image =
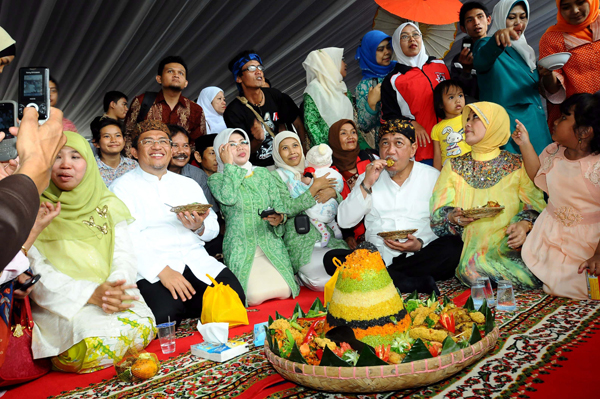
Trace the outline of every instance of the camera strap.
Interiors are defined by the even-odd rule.
[[[158,94],[158,92],[145,92],[144,96],[136,122],[137,123],[139,123],[143,121],[146,117]]]

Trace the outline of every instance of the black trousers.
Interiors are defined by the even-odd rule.
[[[171,292],[159,281],[153,284],[144,279],[138,281],[137,284],[141,294],[155,316],[157,324],[166,323],[170,315],[170,321],[176,321],[177,327],[184,318],[197,318],[201,316],[203,295],[208,285],[197,278],[186,265],[183,275],[193,287],[197,293],[191,299],[183,302],[179,296],[177,300],[173,299]],[[239,295],[243,305],[245,302],[245,295],[241,285],[235,275],[228,268],[224,268],[215,278],[216,282],[227,284]]]
[[[460,237],[450,236],[436,239],[420,251],[408,257],[402,254],[393,259],[387,269],[394,283],[404,294],[416,290],[420,292],[429,294],[433,291],[439,292],[435,282],[452,278],[455,274],[455,270],[458,265],[462,251],[463,243]],[[327,252],[324,258],[324,265],[328,274],[333,275],[336,269],[332,259],[336,257],[343,262],[352,251],[348,250],[338,249]]]

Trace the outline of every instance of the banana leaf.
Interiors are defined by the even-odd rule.
[[[287,319],[287,318],[283,316],[276,311],[276,320],[279,319]]]
[[[324,306],[319,298],[316,298],[312,305],[311,306],[308,313],[304,316],[309,318],[319,316],[319,314],[327,311],[327,308]]]
[[[302,318],[306,315],[305,314],[299,304],[300,303],[297,303],[295,309],[294,307],[293,317],[295,317],[295,319]]]
[[[449,304],[453,302],[448,298],[448,297],[444,295],[443,300],[443,306],[445,307]]]
[[[415,361],[432,358],[433,357],[425,345],[423,341],[419,338],[413,344],[411,348],[404,359],[403,359],[402,363],[409,363]]]
[[[271,330],[265,326],[266,334],[266,339],[268,343],[270,349],[275,355],[280,356],[282,356],[280,354],[279,347],[275,338],[271,332]]]
[[[355,366],[356,367],[374,366],[385,365],[389,364],[376,356],[374,349],[368,345],[364,345],[361,352],[360,351],[360,356]]]
[[[407,298],[407,300],[414,299],[418,300],[419,299],[419,295],[416,289],[414,292],[410,294]]]
[[[483,302],[478,311],[485,315],[486,314],[486,310],[490,307],[488,307],[487,299],[484,298]]]
[[[453,339],[448,336],[443,342],[442,350],[440,355],[444,355],[457,351],[461,349],[454,341]]]
[[[308,364],[300,352],[299,348],[295,342],[294,342],[292,350],[289,358],[287,359],[293,362],[305,364]]]
[[[269,327],[274,321],[271,315],[269,315],[269,321],[268,319],[269,323]]]
[[[438,298],[436,294],[434,293],[436,292],[432,292],[432,293],[428,299],[427,301],[430,302],[438,301]]]
[[[480,332],[476,324],[474,323],[472,328],[472,332],[471,336],[469,340],[469,344],[472,345],[478,342],[482,339]]]
[[[332,351],[326,346],[323,351],[323,355],[319,365],[321,366],[342,367],[351,367],[351,365],[339,357]]]
[[[463,307],[465,309],[471,312],[475,311],[474,304],[472,297],[470,296]]]
[[[494,315],[489,308],[487,308],[485,313],[484,314],[486,319],[485,326],[485,334],[488,335],[495,327],[495,317]]]

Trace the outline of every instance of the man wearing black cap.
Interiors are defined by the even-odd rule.
[[[239,91],[239,96],[228,105],[223,115],[227,128],[240,128],[246,131],[250,137],[252,154],[250,160],[254,166],[269,166],[274,164],[272,156],[274,135],[283,130],[295,130],[304,144],[305,140],[305,133],[298,108],[289,96],[275,89],[265,87],[264,68],[260,56],[252,50],[247,50],[239,54],[231,60],[228,66],[233,76]]]
[[[374,161],[366,167],[366,172],[358,178],[353,190],[338,207],[338,223],[341,228],[352,228],[364,218],[366,231],[365,239],[375,245],[380,253],[396,286],[403,292],[411,292],[415,290],[426,293],[439,292],[434,281],[448,279],[454,276],[462,250],[462,242],[460,237],[448,237],[438,238],[431,229],[429,204],[439,173],[435,168],[419,162],[415,162],[413,158],[417,149],[414,126],[402,120],[391,120],[381,125],[379,143],[380,159]],[[377,233],[413,229],[417,230],[403,241],[384,239]],[[331,275],[335,270],[332,260],[334,255],[341,260],[351,251],[345,250],[332,250],[326,254],[324,261],[327,270]]]

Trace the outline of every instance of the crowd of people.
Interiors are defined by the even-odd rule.
[[[396,286],[403,292],[439,292],[435,282],[456,277],[467,287],[481,277],[510,281],[519,290],[543,288],[549,294],[578,299],[587,299],[585,272],[600,276],[600,97],[596,51],[600,45],[599,0],[556,0],[558,23],[548,29],[540,41],[540,57],[567,51],[573,56],[564,67],[551,71],[540,66],[524,34],[531,14],[527,0],[500,0],[491,13],[481,2],[466,2],[460,10],[459,25],[473,43],[453,59],[450,70],[443,61],[428,55],[418,23],[404,22],[391,36],[379,31],[367,31],[356,53],[363,77],[353,93],[344,82],[347,68],[342,47],[310,51],[303,63],[307,83],[301,106],[268,82],[261,56],[251,49],[238,54],[227,64],[239,94],[228,103],[223,90],[215,86],[202,89],[196,102],[183,96],[188,68],[182,57],[168,56],[158,63],[156,79],[162,90],[130,97],[116,90],[105,94],[104,114],[91,121],[91,144],[78,134],[74,124],[53,107],[49,121],[38,128],[34,109],[27,108],[17,134],[18,158],[0,166],[0,193],[3,218],[0,230],[5,247],[1,255],[3,297],[31,298],[35,324],[32,350],[35,358],[49,357],[57,370],[85,373],[109,366],[130,347],[143,348],[155,337],[157,323],[200,317],[203,294],[212,280],[230,285],[247,307],[299,295],[301,285],[320,292],[336,271],[336,264],[357,248],[369,248],[380,253]],[[492,201],[505,208],[498,216],[476,220],[465,215],[465,209],[483,206]],[[16,56],[15,42],[3,31],[0,38],[2,68]],[[207,212],[171,212],[172,207],[195,203],[213,205]],[[383,239],[377,233],[417,229],[404,240]],[[38,273],[41,280],[25,291],[13,287]],[[57,102],[58,81],[51,79],[52,107]]]

